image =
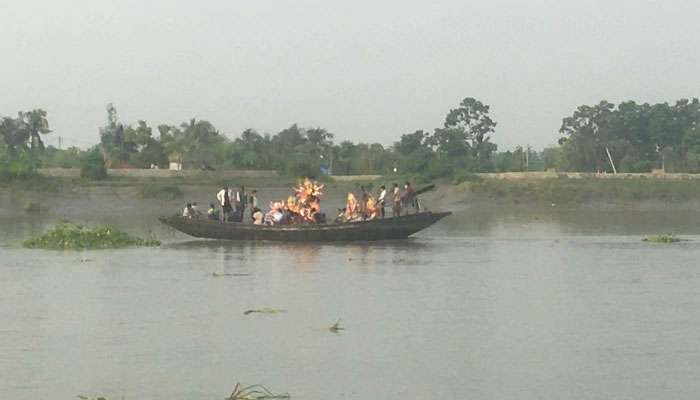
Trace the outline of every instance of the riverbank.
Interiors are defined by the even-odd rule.
[[[503,179],[492,176],[487,179],[476,174],[473,179],[459,184],[437,181],[438,190],[423,195],[424,203],[434,208],[448,209],[455,206],[496,207],[506,206],[525,207],[584,207],[588,206],[629,207],[634,206],[657,207],[677,207],[692,208],[700,205],[700,179],[650,179],[646,177],[629,177],[622,179],[576,178],[558,177],[525,179],[521,176]],[[40,199],[47,197],[36,193],[68,194],[72,197],[111,197],[117,200],[127,198],[138,198],[157,201],[167,200],[175,204],[190,200],[208,204],[216,191],[223,185],[235,187],[242,185],[249,190],[257,189],[263,199],[273,196],[287,196],[296,179],[284,177],[241,177],[234,179],[222,179],[218,177],[176,177],[152,179],[121,177],[100,181],[90,181],[73,178],[49,178],[37,176],[0,185],[0,193],[11,194],[13,198]],[[331,204],[342,203],[345,193],[359,190],[361,185],[375,192],[381,184],[389,186],[394,182],[402,182],[407,178],[395,176],[373,180],[341,181],[325,180],[327,199],[332,199]],[[415,187],[423,185],[416,182]]]
[[[458,205],[480,207],[520,207],[524,208],[563,207],[667,208],[671,207],[690,209],[700,207],[700,180],[670,180],[637,178],[623,179],[580,179],[559,178],[555,179],[504,180],[498,179],[481,179],[454,185],[442,184],[436,192],[428,195],[427,200],[445,207]]]

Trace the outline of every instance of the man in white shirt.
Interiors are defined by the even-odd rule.
[[[377,202],[377,206],[379,209],[379,216],[382,218],[386,217],[385,216],[385,211],[386,197],[387,191],[385,185],[380,186],[380,190]]]
[[[401,213],[401,193],[400,188],[397,183],[394,183],[392,192],[393,198],[393,205],[392,207],[393,217],[399,217]]]
[[[220,213],[220,221],[225,222],[233,210],[231,204],[231,190],[225,185],[217,194],[216,196],[221,206]]]
[[[195,215],[195,211],[193,210],[192,205],[191,203],[187,203],[186,206],[183,211],[182,216],[186,218],[192,219]]]

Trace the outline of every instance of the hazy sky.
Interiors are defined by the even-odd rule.
[[[502,149],[528,144],[539,147],[557,142],[560,119],[581,104],[632,99],[644,102],[673,101],[681,97],[700,96],[700,1],[591,0],[523,1],[465,0],[419,1],[246,0],[197,1],[171,0],[105,1],[97,0],[0,0],[2,19],[0,23],[0,115],[12,115],[20,109],[46,108],[54,134],[64,137],[64,144],[84,146],[98,142],[98,128],[106,121],[105,103],[114,102],[122,122],[179,123],[193,117],[209,120],[231,137],[248,127],[272,134],[296,122],[304,126],[321,126],[336,134],[337,138],[390,144],[404,133],[441,126],[446,113],[468,95],[491,105],[498,126],[493,139]]]

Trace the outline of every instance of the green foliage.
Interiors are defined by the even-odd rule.
[[[24,247],[36,249],[70,250],[83,249],[104,249],[119,248],[135,246],[159,246],[160,242],[154,238],[144,239],[131,236],[113,227],[105,225],[91,228],[66,222],[58,224],[53,228],[42,235],[28,239],[23,243]]]
[[[478,198],[486,200],[499,200],[523,204],[537,205],[549,207],[553,204],[557,206],[576,205],[587,203],[622,203],[647,200],[669,202],[681,202],[700,199],[700,182],[695,180],[685,181],[677,181],[645,179],[600,179],[588,178],[576,179],[558,178],[560,179],[528,180],[521,181],[486,179],[465,184],[474,199]]]
[[[107,104],[107,124],[100,129],[100,149],[104,165],[98,160],[96,149],[83,153],[75,148],[64,150],[51,148],[39,159],[30,156],[31,164],[23,168],[32,172],[40,161],[44,166],[69,168],[80,166],[82,176],[91,179],[102,179],[104,168],[148,168],[152,166],[164,167],[170,159],[184,163],[185,168],[216,168],[271,169],[279,171],[286,176],[306,176],[318,178],[326,174],[352,175],[397,173],[405,175],[420,175],[425,180],[452,178],[457,171],[487,171],[493,169],[491,155],[497,147],[490,143],[488,135],[492,133],[496,124],[489,116],[489,107],[472,98],[467,98],[446,115],[444,127],[431,134],[420,131],[405,136],[392,148],[386,148],[378,143],[354,143],[347,141],[337,144],[333,143],[334,134],[320,127],[304,128],[294,124],[274,135],[262,134],[248,128],[236,139],[230,140],[222,134],[208,121],[192,119],[177,126],[159,125],[157,129],[159,137],[155,138],[151,127],[144,120],[132,125],[125,125],[118,120],[116,108],[111,104]],[[28,144],[25,150],[41,143],[38,134],[49,132],[44,113],[38,112],[33,114],[21,114],[22,120],[5,119],[5,131],[22,131],[20,137]],[[14,144],[15,135],[6,135],[13,148],[5,144],[0,149],[0,162],[2,153],[12,152],[16,170],[22,170],[17,148]]]
[[[561,147],[547,147],[540,153],[540,157],[543,163],[543,170],[565,170],[561,167],[565,164],[564,160],[564,156]]]
[[[437,147],[437,151],[452,157],[471,157],[477,161],[471,164],[476,166],[479,171],[490,170],[489,157],[496,150],[496,146],[490,142],[489,134],[493,133],[497,124],[489,115],[490,107],[473,98],[465,98],[456,109],[450,110],[445,119],[444,128],[436,129],[433,138],[433,144]]]
[[[549,170],[591,172],[612,172],[611,157],[618,172],[645,172],[662,167],[671,172],[700,172],[700,99],[681,99],[674,103],[643,104],[627,101],[617,105],[604,101],[592,106],[582,105],[562,121],[559,145],[536,152],[521,147],[497,153],[497,146],[490,141],[497,125],[490,115],[490,106],[468,96],[446,114],[443,125],[431,131],[418,130],[404,135],[388,149],[378,143],[333,142],[334,134],[320,127],[305,128],[294,124],[272,135],[248,129],[232,140],[223,135],[209,121],[192,119],[177,125],[158,125],[156,138],[152,128],[144,120],[128,126],[118,121],[116,107],[107,105],[107,123],[100,131],[100,148],[106,167],[148,168],[152,166],[165,167],[169,160],[182,162],[186,168],[218,169],[223,168],[276,170],[287,176],[309,176],[319,178],[325,174],[346,175],[381,174],[412,176],[424,182],[442,178],[456,182],[471,181],[470,174],[481,172],[534,171]],[[92,150],[44,148],[42,137],[50,132],[45,110],[18,112],[16,118],[0,118],[0,181],[19,180],[32,176],[38,167],[81,167],[82,175],[91,179],[103,179],[103,169]]]
[[[102,153],[96,148],[84,153],[81,158],[80,167],[81,178],[92,180],[102,180],[107,178],[107,171]]]
[[[642,240],[646,242],[659,243],[674,243],[679,242],[682,240],[673,234],[663,234],[661,235],[655,235],[649,236],[643,239]]]
[[[110,103],[106,107],[108,115],[108,122],[106,126],[100,129],[100,145],[107,159],[106,165],[112,168],[120,168],[127,165],[130,155],[136,151],[136,143],[130,140],[126,137],[125,126],[118,121],[116,108]]]
[[[296,160],[288,160],[284,167],[284,174],[289,177],[307,177],[312,179],[316,179],[320,173],[320,166],[318,161],[314,160],[302,159]]]
[[[49,125],[46,111],[39,109],[26,112],[19,111],[17,118],[5,117],[0,120],[0,138],[8,152],[11,156],[15,156],[18,152],[26,151],[34,155],[44,149],[44,145],[41,136],[50,133]]]
[[[473,98],[465,98],[456,109],[450,110],[445,119],[444,126],[435,130],[430,134],[420,130],[410,134],[403,135],[400,140],[394,144],[393,150],[397,157],[399,173],[419,174],[422,182],[442,178],[446,178],[459,181],[457,174],[480,172],[487,172],[493,170],[493,162],[492,157],[497,145],[491,143],[489,135],[494,132],[496,123],[489,115],[490,107]]]
[[[36,213],[41,211],[41,208],[39,203],[35,202],[26,202],[24,206],[24,211],[28,213]]]
[[[479,174],[473,173],[466,171],[459,171],[454,174],[452,181],[453,184],[459,184],[465,182],[478,182],[482,180],[481,176]]]
[[[84,152],[76,147],[71,147],[67,149],[59,149],[52,146],[48,146],[42,155],[40,161],[42,168],[80,168],[82,159]]]
[[[36,169],[39,162],[27,151],[22,150],[13,155],[5,154],[0,154],[0,181],[8,182],[15,180],[24,180],[29,178],[36,174]]]
[[[230,143],[228,139],[224,136],[209,122],[192,118],[187,122],[182,123],[179,127],[175,126],[161,125],[158,128],[160,135],[160,142],[163,147],[165,153],[170,156],[178,156],[186,165],[199,167],[203,166],[222,165],[226,159],[225,155],[229,149]]]
[[[37,109],[28,112],[18,112],[17,118],[3,117],[0,121],[0,181],[6,182],[14,180],[24,180],[33,175],[40,162],[39,158],[45,149],[41,136],[51,132],[49,126],[45,110]]]
[[[180,198],[183,196],[183,192],[178,186],[165,184],[147,184],[142,187],[140,193],[143,198],[159,199],[172,200]]]
[[[700,152],[700,99],[680,99],[673,106],[667,103],[653,104],[638,104],[632,101],[624,102],[617,105],[604,101],[594,106],[579,106],[572,115],[563,119],[560,131],[564,136],[560,141],[562,155],[558,169],[563,170],[591,172],[598,171],[613,172],[608,155],[608,150],[619,172],[647,172],[654,168],[664,168],[669,171],[700,172],[700,164],[694,162]]]

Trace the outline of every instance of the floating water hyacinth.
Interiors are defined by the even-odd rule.
[[[665,235],[657,235],[649,236],[643,239],[643,241],[647,242],[658,243],[674,243],[679,242],[682,240],[673,234],[667,234]]]
[[[24,247],[34,249],[74,250],[81,249],[109,249],[139,246],[158,246],[162,243],[154,238],[145,239],[131,236],[126,233],[111,226],[105,225],[90,227],[80,225],[67,222],[61,222],[45,233],[39,236],[28,239],[23,243]]]

